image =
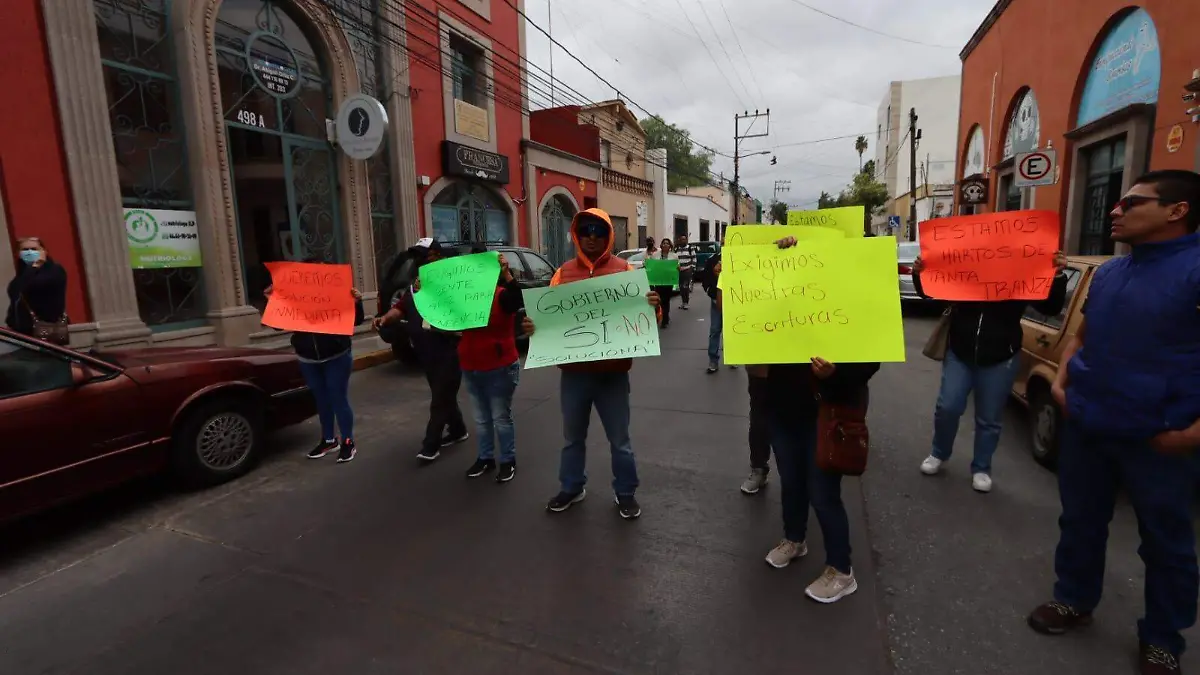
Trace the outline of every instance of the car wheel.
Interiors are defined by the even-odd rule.
[[[1059,437],[1062,415],[1057,404],[1044,387],[1036,390],[1031,397],[1029,409],[1030,444],[1033,457],[1040,464],[1052,470],[1056,465],[1059,449]]]
[[[173,467],[177,475],[187,484],[199,487],[215,485],[238,477],[249,471],[260,458],[263,445],[263,425],[261,407],[244,397],[223,397],[204,402],[185,412],[183,420],[177,427],[173,439]]]

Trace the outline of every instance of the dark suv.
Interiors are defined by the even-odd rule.
[[[548,286],[556,268],[540,254],[528,248],[497,244],[487,244],[488,250],[496,251],[506,259],[512,273],[522,288],[536,288]],[[380,280],[379,304],[378,315],[385,313],[409,287],[416,276],[416,266],[410,254],[406,251],[396,255],[388,265],[384,278]],[[391,346],[396,359],[408,365],[416,365],[417,357],[401,319],[399,323],[384,327],[380,331],[380,337]],[[444,244],[443,248],[447,256],[470,254],[471,244]],[[525,311],[521,310],[515,318],[514,330],[519,343],[526,339],[519,327]]]

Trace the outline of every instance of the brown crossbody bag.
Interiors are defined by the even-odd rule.
[[[44,321],[36,315],[24,295],[21,295],[21,301],[32,320],[32,337],[60,346],[68,346],[70,341],[69,332],[69,318],[65,313],[56,321]]]

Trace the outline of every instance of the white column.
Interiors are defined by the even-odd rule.
[[[95,342],[102,345],[123,344],[147,341],[150,331],[140,318],[131,269],[105,87],[92,0],[42,0],[42,10],[56,92],[75,218],[91,312],[96,328]]]
[[[420,225],[412,111],[410,95],[410,66],[407,48],[406,18],[399,2],[385,2],[380,4],[382,19],[380,23],[383,65],[385,87],[381,92],[387,94],[385,105],[388,113],[393,186],[395,198],[395,213],[400,222],[401,248],[413,245],[420,237]]]

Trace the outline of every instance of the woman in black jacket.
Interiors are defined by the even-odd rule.
[[[1022,318],[1029,305],[1048,317],[1057,315],[1063,310],[1066,294],[1065,258],[1060,251],[1055,258],[1057,271],[1046,300],[1035,302],[1022,300],[962,302],[950,302],[947,350],[943,363],[941,385],[935,411],[934,434],[931,454],[921,463],[920,470],[927,475],[937,475],[943,463],[950,459],[961,416],[966,410],[968,396],[974,391],[975,428],[974,455],[971,466],[972,486],[976,491],[986,493],[992,489],[991,464],[1001,433],[1003,412],[1015,378],[1023,339]],[[916,292],[928,300],[920,280],[923,264],[919,257],[914,261],[912,278]]]
[[[65,269],[49,257],[42,240],[36,237],[27,237],[19,240],[19,269],[8,285],[7,291],[10,302],[6,318],[6,325],[13,330],[26,335],[34,336],[35,322],[58,323],[65,319],[67,277]]]
[[[855,592],[858,588],[851,561],[849,521],[841,495],[842,475],[824,471],[816,466],[817,435],[819,402],[866,408],[869,396],[868,382],[881,366],[877,363],[854,363],[836,364],[814,357],[809,364],[769,365],[766,375],[766,394],[771,448],[774,452],[780,483],[785,538],[766,556],[767,563],[777,568],[786,567],[791,561],[807,554],[806,538],[809,506],[815,512],[821,529],[826,558],[824,572],[806,590],[806,595],[817,602],[831,604]],[[781,249],[795,245],[795,239],[790,237],[778,242]]]
[[[351,462],[356,457],[356,446],[353,437],[354,416],[349,399],[349,386],[353,367],[352,336],[301,332],[297,331],[291,334],[291,344],[299,358],[301,371],[316,402],[322,435],[321,441],[306,456],[312,459],[319,459],[330,453],[338,453],[337,463]],[[355,301],[355,326],[366,320],[360,290],[350,289]],[[335,422],[341,433],[340,442],[335,431]],[[264,295],[270,295],[272,289],[269,285],[264,291]],[[310,259],[304,262],[318,263],[323,261]]]

